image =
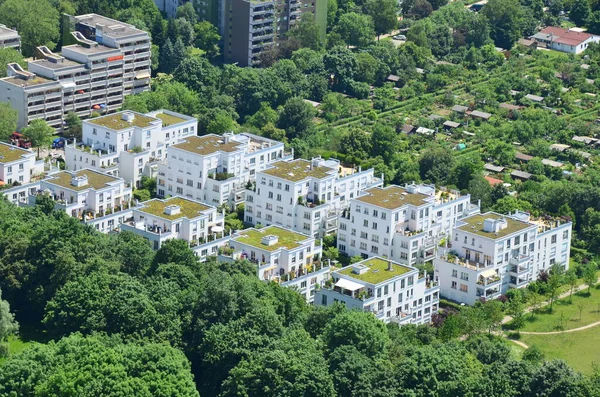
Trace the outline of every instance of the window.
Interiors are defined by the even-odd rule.
[[[456,281],[452,281],[451,286],[452,289],[457,289],[457,283]]]
[[[378,215],[378,211],[377,210],[373,210],[373,217],[377,217]]]
[[[460,284],[460,291],[466,293],[468,292],[468,286],[465,284]]]
[[[380,242],[379,241],[379,236],[375,234],[372,234],[372,241],[376,243]]]
[[[555,244],[557,240],[557,235],[555,234],[551,236],[551,244]]]
[[[461,273],[461,278],[460,276],[461,280],[469,281],[468,280],[468,273],[462,272]]]
[[[8,174],[12,173],[12,166],[8,166],[7,169],[7,173],[10,173]]]
[[[378,223],[374,222],[372,224],[372,229],[377,229],[377,224]]]
[[[452,277],[456,277],[454,278],[458,277],[458,273],[456,269],[452,270]]]
[[[368,227],[368,220],[364,220],[363,222],[363,226],[366,227]]]
[[[268,198],[271,199],[273,198],[273,192],[268,192]]]
[[[383,244],[387,246],[388,244],[389,246],[389,242],[388,238],[384,238],[383,240]]]

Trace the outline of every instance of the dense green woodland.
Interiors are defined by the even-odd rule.
[[[18,208],[4,201],[0,202],[0,289],[20,325],[22,338],[41,342],[0,364],[0,396],[198,396],[394,396],[594,396],[600,393],[600,377],[586,378],[559,361],[547,361],[533,348],[517,359],[506,340],[487,335],[504,315],[495,301],[437,321],[436,326],[386,326],[369,313],[348,311],[339,305],[324,310],[307,305],[297,292],[257,280],[253,265],[243,261],[230,265],[211,262],[200,264],[183,241],[171,240],[155,253],[142,238],[128,233],[105,236],[61,212],[52,212],[52,201],[43,197],[34,208]],[[0,305],[0,324],[12,321]],[[456,339],[466,332],[466,342]],[[0,325],[0,339],[6,338]]]

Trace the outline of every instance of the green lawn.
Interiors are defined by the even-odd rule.
[[[539,309],[539,313],[532,317],[531,313],[527,313],[525,325],[520,331],[537,332],[548,332],[560,330],[574,329],[592,323],[600,321],[600,286],[596,286],[592,291],[591,296],[587,294],[587,289],[573,295],[573,301],[571,304],[568,297],[555,302],[553,311],[549,313],[549,305]],[[580,317],[579,305],[582,305],[581,318]]]
[[[25,342],[20,339],[16,337],[10,337],[9,340],[9,354],[13,355],[23,350],[35,342]],[[6,359],[7,358],[0,358],[0,365],[2,365]]]
[[[576,370],[580,371],[588,375],[592,375],[593,371],[593,363],[600,364],[600,325],[586,330],[554,335],[526,335],[522,334],[519,340],[530,346],[536,345],[545,354],[548,359],[563,359]]]

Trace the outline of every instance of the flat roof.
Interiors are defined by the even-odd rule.
[[[261,249],[268,251],[274,251],[278,249],[283,248],[290,250],[299,247],[302,243],[310,238],[309,236],[276,226],[270,226],[260,229],[249,229],[239,232],[239,235],[233,238],[234,241]],[[278,242],[271,245],[266,245],[261,243],[264,236],[274,236],[278,237]]]
[[[202,212],[212,208],[211,207],[195,201],[181,197],[172,197],[164,200],[158,199],[154,199],[141,203],[142,207],[136,208],[138,210],[164,219],[173,220],[184,218],[192,219],[200,216]],[[171,215],[165,214],[165,208],[169,206],[177,206],[181,209],[179,213]]]
[[[28,151],[19,147],[0,142],[0,163],[8,163],[16,161],[20,159],[25,155],[29,154],[33,154],[33,152]]]
[[[528,179],[533,175],[529,173],[524,171],[515,170],[511,172],[511,176],[519,178]]]
[[[201,155],[208,155],[219,152],[234,152],[240,150],[243,145],[239,142],[232,140],[226,143],[224,137],[216,135],[206,135],[204,136],[193,136],[186,138],[183,142],[170,146],[182,150]]]
[[[450,109],[456,112],[462,113],[466,112],[469,108],[467,106],[459,105],[455,105]]]
[[[294,182],[300,181],[310,177],[319,179],[324,178],[336,172],[338,170],[323,166],[313,166],[311,162],[303,159],[299,159],[288,162],[284,161],[273,163],[271,167],[264,170],[263,172],[268,175],[277,177]]]
[[[485,169],[493,172],[497,172],[498,173],[503,171],[505,167],[499,166],[494,165],[489,163],[486,163],[484,166]]]
[[[529,161],[533,159],[533,156],[528,155],[518,152],[516,153],[515,154],[515,158],[521,160],[525,161]]]
[[[49,83],[54,83],[58,84],[58,82],[41,77],[36,75],[36,76],[30,79],[25,79],[18,77],[14,76],[2,78],[1,80],[16,86],[23,87],[30,87],[44,84]]]
[[[85,68],[84,64],[73,61],[64,58],[58,62],[52,62],[47,59],[42,59],[31,61],[28,63],[38,65],[46,68],[55,70],[77,66],[82,66],[80,67]]]
[[[356,198],[356,200],[372,205],[388,209],[394,209],[402,207],[405,205],[421,206],[427,204],[431,197],[427,195],[419,193],[409,193],[405,189],[395,185],[391,185],[385,188],[376,187],[365,190],[363,195]]]
[[[157,121],[156,118],[147,116],[140,113],[129,111],[120,112],[87,120],[89,122],[113,130],[118,131],[133,127],[145,128],[151,126],[153,122]],[[130,121],[123,120],[123,115],[128,113],[134,116],[132,120]]]
[[[335,272],[337,274],[343,275],[350,278],[371,284],[378,284],[402,275],[414,270],[416,270],[412,268],[392,261],[392,270],[388,270],[389,264],[389,260],[377,257],[373,257],[354,264]],[[370,269],[362,274],[358,274],[353,271],[354,266],[361,265],[369,268]]]
[[[475,234],[484,237],[492,239],[499,239],[509,235],[526,229],[535,226],[525,222],[516,220],[510,217],[499,214],[497,213],[489,212],[484,214],[479,214],[470,216],[461,220],[465,224],[458,228],[459,230]],[[501,219],[505,219],[507,223],[507,227],[498,231],[497,233],[484,231],[483,228],[485,219],[492,219],[496,220]]]
[[[75,44],[62,47],[63,51],[66,49],[88,55],[93,54],[98,54],[106,52],[116,52],[120,53],[119,49],[109,47],[98,44],[87,47],[78,44]]]
[[[20,36],[17,31],[9,28],[6,25],[0,24],[0,38],[3,39],[16,38],[20,37]]]
[[[564,163],[558,161],[547,159],[543,159],[541,160],[542,164],[547,165],[552,167],[556,167],[556,168],[564,166]]]
[[[74,172],[62,171],[52,175],[45,180],[48,183],[60,186],[71,190],[80,191],[92,188],[96,190],[102,189],[112,182],[119,181],[120,179],[116,177],[89,169],[85,169]],[[88,180],[87,184],[83,186],[75,186],[71,184],[73,176],[81,177],[82,176],[87,176]]]
[[[162,122],[163,127],[167,127],[171,125],[178,124],[187,121],[186,119],[162,112],[154,114],[154,117],[161,119],[163,123]]]
[[[77,22],[95,28],[97,24],[104,25],[103,34],[108,37],[124,37],[141,34],[148,34],[145,32],[136,28],[132,25],[100,15],[92,13],[93,14],[88,14],[76,16],[74,18]]]

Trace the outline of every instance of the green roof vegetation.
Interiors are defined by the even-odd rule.
[[[81,171],[73,172],[63,171],[53,175],[50,179],[46,180],[50,183],[66,188],[77,191],[83,191],[91,188],[98,190],[106,187],[108,183],[120,180],[118,178],[92,170],[79,170]],[[75,186],[71,183],[73,176],[81,177],[82,176],[87,176],[88,180],[87,184],[83,186]]]
[[[534,226],[526,222],[516,220],[508,217],[504,217],[500,214],[490,212],[483,214],[471,216],[460,221],[467,223],[459,228],[459,230],[472,233],[481,236],[493,239],[498,239]],[[496,233],[483,231],[485,219],[500,219],[502,218],[506,219],[507,224],[506,228],[500,230]]]
[[[242,144],[238,142],[232,141],[225,143],[224,138],[216,135],[207,135],[202,137],[194,136],[190,137],[181,143],[171,146],[182,150],[201,155],[209,155],[220,151],[225,152],[233,152],[241,149]]]
[[[179,117],[178,117],[165,113],[159,113],[155,116],[163,121],[163,127],[165,127],[176,124],[181,123],[186,121],[187,120]]]
[[[30,152],[12,145],[9,145],[4,143],[0,143],[0,163],[7,163],[15,161],[21,159],[23,155],[30,153]]]
[[[104,116],[89,120],[89,122],[98,125],[117,131],[121,130],[135,126],[135,127],[144,128],[150,126],[152,122],[156,121],[157,119],[153,117],[146,116],[138,113],[132,113],[134,118],[130,121],[123,120],[123,116],[124,112],[121,112],[113,114]]]
[[[311,177],[319,179],[324,178],[338,171],[328,167],[318,166],[312,166],[310,161],[302,159],[298,159],[290,162],[280,161],[272,164],[272,167],[263,171],[265,174],[277,177],[294,182],[300,181]]]
[[[428,203],[429,196],[419,193],[409,193],[404,189],[398,186],[392,185],[385,188],[372,188],[365,191],[366,194],[357,198],[358,201],[364,202],[372,205],[389,209],[395,209],[407,205],[420,206]]]
[[[308,236],[275,226],[271,226],[261,229],[252,229],[244,230],[239,237],[234,238],[235,241],[268,251],[274,251],[281,248],[293,249],[299,247],[301,242],[302,242],[310,238]],[[278,236],[278,242],[272,245],[265,245],[261,243],[262,238],[269,235]]]
[[[50,80],[36,75],[34,78],[25,80],[18,77],[8,77],[3,79],[3,81],[10,83],[17,86],[33,86],[51,82],[55,82],[52,80]]]
[[[195,201],[179,197],[173,197],[165,200],[155,199],[142,203],[143,207],[138,209],[141,211],[162,218],[172,220],[184,218],[184,217],[190,219],[200,216],[202,212],[212,208],[208,206]],[[165,213],[165,208],[168,206],[177,206],[181,209],[178,214],[169,215]]]
[[[415,269],[393,262],[392,263],[392,270],[388,270],[389,262],[390,261],[379,258],[371,258],[352,265],[348,266],[336,272],[337,273],[371,284],[378,284],[404,274]],[[354,266],[359,264],[368,267],[368,271],[362,274],[358,274],[353,271],[353,266]]]

